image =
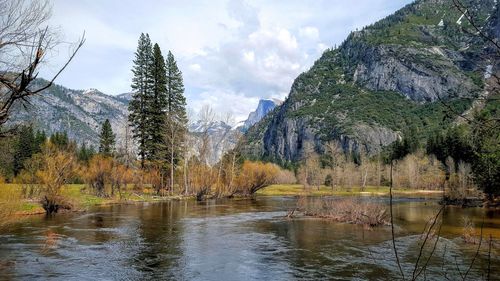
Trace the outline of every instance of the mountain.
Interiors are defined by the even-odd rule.
[[[115,96],[116,98],[124,101],[127,103],[132,100],[132,94],[134,93],[130,92],[125,93],[119,94]]]
[[[282,103],[281,102],[281,101],[274,99],[261,99],[259,101],[257,109],[249,114],[248,118],[244,122],[243,127],[242,125],[241,129],[243,132],[247,131],[249,128],[258,122],[262,119],[277,106]]]
[[[117,136],[117,146],[121,145],[122,140],[124,140],[128,112],[127,107],[128,102],[122,99],[113,96],[107,95],[95,89],[81,90],[72,90],[55,84],[47,89],[29,99],[29,104],[20,105],[13,111],[14,113],[9,122],[11,124],[30,123],[34,125],[36,129],[40,129],[44,130],[48,133],[66,131],[69,137],[75,140],[79,143],[84,143],[97,146],[99,141],[99,134],[102,124],[106,119],[110,120],[113,130]],[[34,81],[33,87],[37,88],[41,85],[45,85],[48,82],[42,79],[38,79]]]
[[[190,124],[188,129],[191,137],[194,142],[199,144],[204,136],[208,136],[209,148],[208,162],[211,164],[215,164],[220,160],[224,153],[234,148],[236,145],[241,135],[239,128],[234,128],[222,121],[214,121],[207,123],[200,120]],[[196,144],[194,147],[198,147]],[[196,150],[194,153],[198,153]]]
[[[223,121],[214,121],[207,123],[200,120],[189,124],[188,130],[194,142],[200,142],[204,134],[208,135],[209,141],[209,163],[214,164],[221,159],[224,153],[236,147],[237,144],[243,133],[249,128],[258,122],[263,118],[277,106],[282,102],[276,99],[261,99],[258,104],[256,110],[250,113],[248,119],[244,121],[242,125],[234,128]]]
[[[339,48],[326,50],[309,70],[296,78],[287,99],[257,124],[249,129],[238,146],[243,155],[252,158],[271,160],[279,163],[296,162],[302,158],[309,146],[319,153],[325,152],[325,142],[336,142],[346,151],[365,151],[372,155],[403,136],[410,129],[414,136],[422,140],[432,131],[443,129],[457,120],[448,117],[447,111],[464,112],[472,106],[474,99],[486,93],[485,87],[489,73],[499,73],[498,56],[492,59],[493,49],[474,33],[461,31],[471,29],[470,24],[454,6],[452,0],[423,0],[416,1],[384,19],[359,31],[352,32]],[[498,5],[496,0],[461,0],[479,20],[484,32],[496,38],[500,30]]]

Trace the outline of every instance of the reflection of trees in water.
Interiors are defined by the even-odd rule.
[[[182,227],[180,219],[186,215],[189,209],[188,205],[193,203],[186,201],[177,202],[169,201],[156,204],[152,204],[141,206],[137,208],[137,216],[139,220],[136,231],[139,245],[136,252],[130,256],[130,265],[142,272],[144,277],[156,279],[178,279],[183,276],[177,276],[182,273],[181,266],[179,260],[182,254],[180,247],[182,232]]]
[[[255,227],[258,232],[275,234],[278,239],[284,242],[287,249],[274,258],[286,260],[297,273],[308,278],[323,278],[333,276],[351,278],[355,276],[362,276],[368,279],[376,279],[382,276],[398,278],[398,270],[389,242],[391,238],[390,229],[383,227],[379,227],[367,230],[360,226],[333,222],[322,219],[301,219],[267,221],[256,223]],[[440,240],[426,271],[427,277],[442,278],[443,268],[450,272],[448,278],[461,278],[456,268],[459,267],[463,276],[476,253],[478,245],[465,245],[460,236],[464,226],[460,224],[462,216],[471,217],[476,223],[476,231],[480,228],[482,219],[487,210],[476,208],[463,209],[450,207],[445,209],[442,226]],[[404,270],[411,277],[415,259],[418,255],[423,238],[421,234],[428,219],[436,215],[436,204],[423,202],[412,202],[408,203],[399,203],[394,206],[396,211],[397,243],[401,253]],[[488,258],[488,241],[483,241],[480,254],[476,256],[474,265],[468,274],[468,278],[480,278],[481,274],[485,272],[489,263]],[[498,272],[500,265],[498,250],[493,249],[491,268],[492,272]],[[431,235],[422,257],[424,261],[432,250],[436,235]],[[490,221],[487,214],[485,221],[490,223],[491,230],[496,229],[497,234],[499,228],[498,221],[494,222],[495,214],[490,214]]]
[[[375,266],[373,262],[369,262],[369,246],[390,239],[390,232],[384,228],[378,228],[374,230],[368,230],[360,225],[333,222],[326,219],[307,218],[305,219],[296,219],[260,222],[255,225],[256,231],[267,233],[271,232],[282,242],[287,250],[279,252],[274,258],[288,262],[293,271],[295,276],[314,279],[319,278],[344,277],[348,279],[354,276],[363,276],[363,278],[378,278],[382,276],[388,276],[389,270]],[[364,268],[359,267],[365,262]]]

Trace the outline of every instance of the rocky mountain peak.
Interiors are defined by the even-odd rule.
[[[258,122],[263,118],[277,106],[281,104],[282,102],[276,99],[260,99],[256,110],[250,113],[246,121],[243,123],[242,130],[245,131]]]
[[[447,106],[458,112],[464,112],[471,106],[471,102],[484,91],[485,68],[490,73],[498,73],[500,63],[491,61],[491,49],[474,32],[462,32],[472,28],[455,7],[452,0],[420,0],[412,3],[393,14],[361,30],[352,33],[338,48],[326,50],[310,69],[297,77],[286,100],[258,123],[251,127],[239,147],[242,153],[254,158],[264,158],[280,163],[299,161],[303,156],[305,147],[312,147],[318,153],[324,153],[326,142],[336,142],[347,152],[363,152],[375,153],[399,138],[411,127],[420,132],[419,137],[423,138],[431,131],[450,126],[451,121],[447,120],[441,99],[447,101]],[[496,0],[463,0],[464,5],[474,10],[473,14],[480,20],[479,25],[485,27],[484,33],[495,35],[499,28],[499,8]],[[488,65],[492,65],[493,70],[488,70]]]

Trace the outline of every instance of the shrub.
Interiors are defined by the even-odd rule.
[[[196,161],[191,164],[190,175],[191,173],[190,183],[198,201],[200,201],[208,194],[209,194],[211,189],[215,184],[217,180],[217,173],[215,169],[204,163],[198,162],[200,161]]]
[[[280,170],[276,176],[275,181],[276,184],[296,184],[297,182],[294,172],[284,169],[280,169]]]
[[[325,179],[325,183],[324,181],[325,186],[330,187],[332,187],[333,189],[334,184],[332,175],[330,174],[328,174]]]
[[[101,155],[97,155],[91,159],[87,168],[83,170],[82,176],[87,185],[91,188],[96,195],[102,197],[107,195],[105,190],[106,186],[110,184],[111,180],[111,175],[113,166],[113,162],[111,158],[105,157]]]
[[[256,162],[246,161],[242,165],[240,173],[237,179],[237,183],[238,189],[241,194],[247,195],[251,195],[263,188],[276,182],[277,177],[281,169],[277,165],[270,163]]]
[[[64,201],[60,193],[61,189],[75,173],[76,169],[76,164],[74,154],[59,149],[49,142],[47,142],[44,147],[41,158],[41,168],[35,173],[42,188],[42,197],[41,202],[43,207],[48,214],[55,213],[63,206],[68,206],[61,201]]]
[[[352,198],[344,199],[314,199],[310,201],[304,200],[298,200],[298,209],[308,216],[318,217],[332,219],[337,221],[355,224],[359,224],[371,227],[388,224],[388,216],[386,207],[380,204],[372,203],[357,199]]]

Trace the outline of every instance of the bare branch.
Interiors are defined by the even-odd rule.
[[[63,72],[86,41],[84,32],[70,56],[48,83],[35,89],[33,87],[33,82],[38,76],[38,72],[49,50],[56,46],[55,35],[48,26],[40,29],[50,16],[50,7],[48,1],[10,0],[0,0],[0,127],[7,122],[14,106],[19,102],[29,103],[28,97],[38,94],[50,87],[58,76]]]

